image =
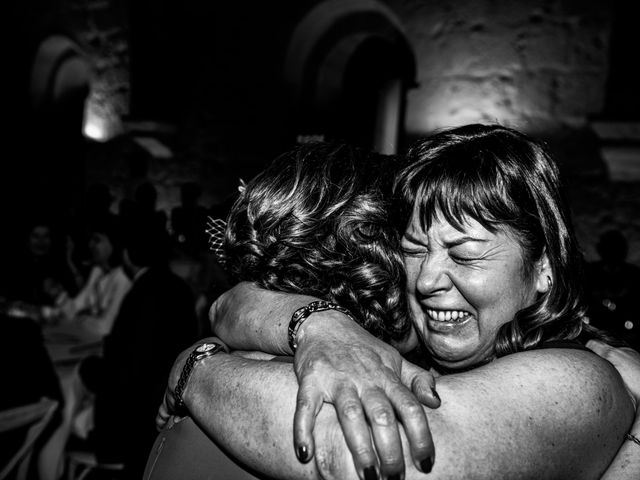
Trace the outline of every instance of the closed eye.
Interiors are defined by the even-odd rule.
[[[481,258],[471,257],[451,256],[454,262],[458,263],[459,264],[469,264],[477,261]]]
[[[402,247],[402,254],[406,256],[414,256],[412,257],[425,255],[428,251],[424,248],[410,248]]]

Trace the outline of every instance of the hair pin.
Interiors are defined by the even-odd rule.
[[[209,236],[209,240],[208,242],[210,250],[212,250],[221,264],[224,265],[225,261],[225,256],[223,247],[227,222],[223,219],[208,217],[206,232]]]

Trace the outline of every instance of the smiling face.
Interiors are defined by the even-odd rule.
[[[533,303],[538,293],[548,290],[546,262],[540,261],[527,276],[522,250],[515,237],[504,231],[491,232],[471,218],[466,218],[461,232],[444,220],[442,215],[435,215],[428,230],[424,231],[415,211],[402,240],[407,274],[408,302],[415,326],[436,363],[448,369],[460,369],[483,363],[493,358],[496,334],[501,325],[511,321],[519,310]]]

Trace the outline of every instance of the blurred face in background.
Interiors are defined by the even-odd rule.
[[[108,236],[102,233],[94,232],[89,240],[89,249],[91,254],[92,262],[97,265],[107,268],[109,267],[109,260],[114,250],[113,245]]]
[[[49,227],[45,225],[36,225],[31,232],[28,241],[29,249],[33,255],[39,257],[44,256],[50,253],[52,240],[51,237],[51,232]]]

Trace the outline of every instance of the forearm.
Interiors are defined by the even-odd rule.
[[[251,360],[220,353],[206,359],[193,372],[184,395],[185,402],[195,422],[217,443],[234,458],[249,467],[270,477],[284,479],[317,478],[315,463],[301,464],[295,456],[292,437],[292,423],[296,397],[297,383],[290,364]]]
[[[473,372],[442,377],[438,383],[443,405],[436,410],[426,410],[436,447],[436,457],[430,479],[479,478],[598,478],[614,456],[631,421],[630,405],[622,384],[615,382],[610,370],[583,352],[528,352],[506,357]],[[292,424],[297,388],[297,383],[290,365],[247,360],[224,354],[218,354],[205,360],[194,371],[185,394],[185,402],[194,419],[213,439],[233,456],[252,468],[275,478],[313,478],[318,475],[312,462],[302,465],[295,457],[292,439]],[[350,454],[338,429],[332,405],[325,404],[315,425],[316,461],[324,478],[339,479],[356,478]],[[405,442],[404,453],[407,479],[421,478],[423,474],[414,468]],[[622,453],[637,445],[627,441]],[[629,466],[623,466],[622,471],[629,472]]]
[[[615,458],[605,473],[600,480],[634,480],[640,478],[640,446],[631,440],[625,440],[621,446]],[[640,439],[640,419],[636,419],[629,431]]]
[[[255,350],[277,355],[289,355],[293,354],[288,344],[287,333],[289,322],[293,313],[299,308],[318,298],[308,296],[277,292],[261,289],[247,282],[242,282],[221,296],[211,307],[210,316],[212,331],[232,349],[245,350]]]

